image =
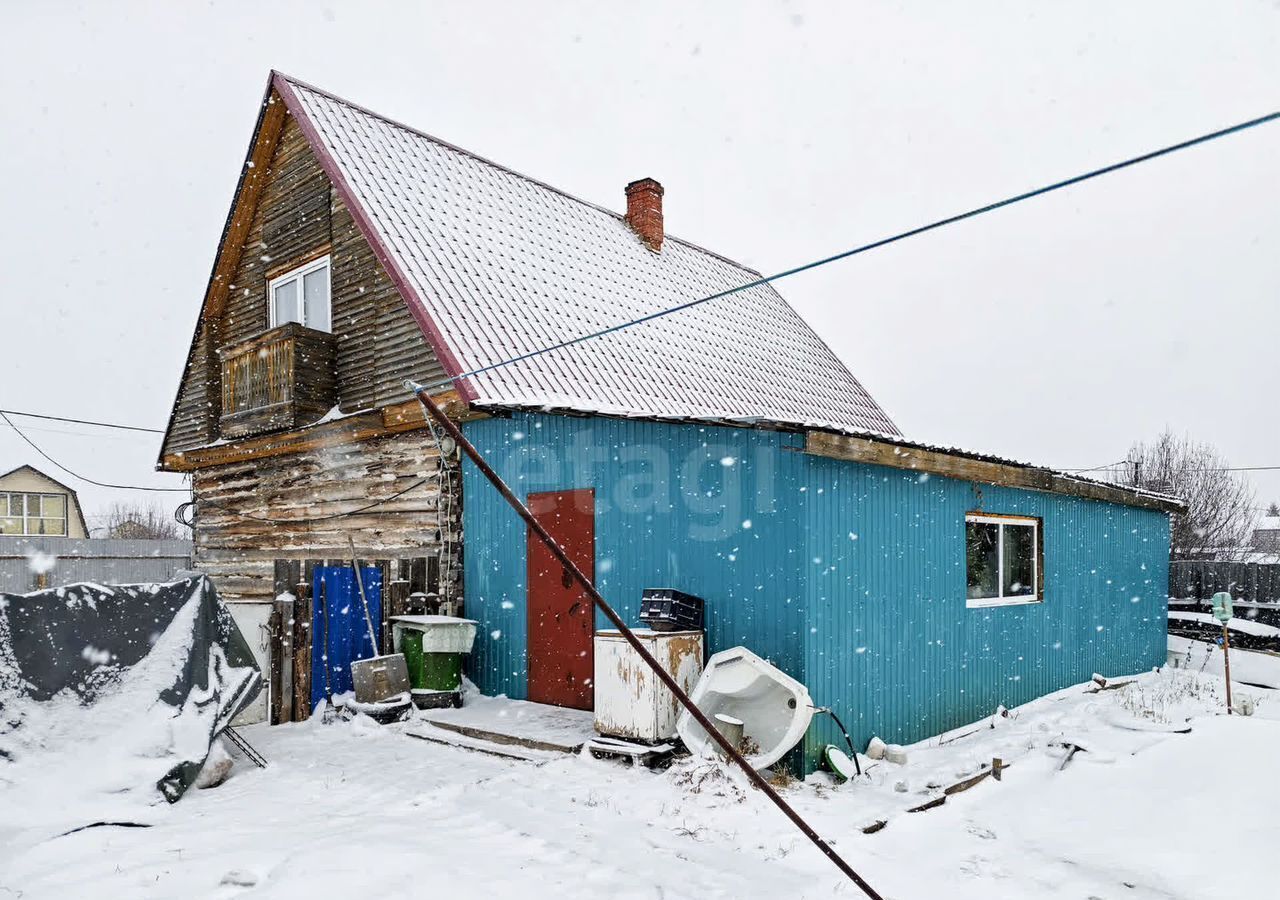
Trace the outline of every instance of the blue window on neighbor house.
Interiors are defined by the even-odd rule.
[[[1040,601],[1041,526],[1040,519],[979,513],[969,513],[966,517],[967,606],[974,607],[1030,603]]]

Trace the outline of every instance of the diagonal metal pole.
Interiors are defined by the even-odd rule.
[[[662,668],[588,578],[464,435],[460,427],[440,409],[424,387],[411,380],[404,385],[415,394],[429,416],[443,428],[581,587],[692,717],[747,776],[754,786],[763,792],[796,827],[845,875],[873,900],[883,899],[775,790],[747,761],[693,702],[671,675]]]

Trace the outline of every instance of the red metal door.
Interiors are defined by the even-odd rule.
[[[531,701],[590,710],[593,705],[593,652],[594,612],[592,602],[531,529],[527,531],[528,696]],[[588,578],[594,578],[594,490],[589,489],[529,494],[528,508]]]

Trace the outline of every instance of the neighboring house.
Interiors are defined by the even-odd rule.
[[[633,623],[645,587],[675,587],[706,599],[709,651],[744,644],[807,684],[817,704],[834,708],[860,739],[916,740],[1101,673],[1136,672],[1163,663],[1172,499],[1002,459],[909,441],[823,342],[768,284],[647,324],[476,375],[458,376],[539,348],[754,280],[759,274],[662,231],[662,187],[648,178],[628,185],[625,215],[595,206],[300,82],[273,72],[212,273],[162,452],[161,467],[194,476],[196,562],[230,599],[270,598],[299,560],[346,557],[349,537],[363,558],[430,561],[436,592],[466,591],[466,614],[482,623],[468,673],[484,691],[566,705],[590,705],[592,627],[602,623],[473,467],[431,433],[401,381],[457,381],[436,397]],[[806,744],[807,766],[836,731],[816,723]],[[954,395],[971,402],[966,378]]]
[[[1280,516],[1262,516],[1257,522],[1252,534],[1252,549],[1255,553],[1266,554],[1280,554]]]
[[[186,541],[158,541],[91,539],[75,490],[26,464],[0,476],[0,591],[21,592],[85,581],[108,583],[164,581],[191,562],[191,543]]]
[[[0,475],[0,536],[54,536],[85,538],[89,536],[76,491],[29,465],[23,465]]]

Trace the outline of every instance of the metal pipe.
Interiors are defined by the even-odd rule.
[[[1225,678],[1225,683],[1227,714],[1229,715],[1233,714],[1230,678],[1229,649],[1229,631],[1226,623],[1224,620],[1223,625],[1224,672]]]
[[[884,900],[774,789],[748,762],[694,703],[670,674],[662,668],[593,584],[524,504],[510,489],[459,428],[439,407],[422,386],[407,379],[405,385],[418,398],[427,414],[445,430],[519,516],[551,552],[623,636],[631,646],[694,719],[725,753],[774,804],[835,866],[873,900]]]

